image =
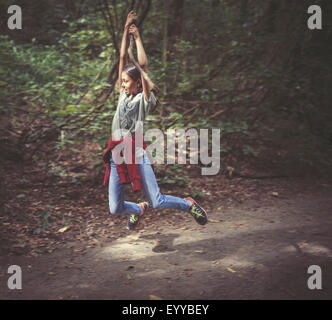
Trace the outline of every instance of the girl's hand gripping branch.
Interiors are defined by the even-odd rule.
[[[134,24],[137,19],[137,16],[134,11],[130,11],[127,17],[126,23],[125,24],[125,28],[127,28],[131,26],[133,24]]]
[[[132,34],[133,35],[135,40],[136,40],[140,37],[138,27],[137,29],[136,25],[132,24],[129,28],[129,34]]]

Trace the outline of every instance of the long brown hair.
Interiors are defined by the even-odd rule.
[[[150,91],[153,91],[156,95],[159,91],[159,88],[154,84],[148,76],[146,72],[134,61],[125,66],[123,70],[124,71],[126,72],[128,76],[130,76],[134,81],[138,81],[136,80],[141,79],[141,75],[143,75],[143,76],[148,83],[150,88]],[[141,85],[141,89],[142,91],[142,87]]]
[[[127,74],[129,76],[135,81],[141,79],[141,74],[137,67],[133,63],[129,63],[124,67],[123,72],[124,70]]]

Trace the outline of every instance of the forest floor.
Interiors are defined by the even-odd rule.
[[[129,232],[126,228],[127,216],[113,216],[109,215],[107,192],[101,184],[103,171],[94,170],[88,159],[68,162],[68,157],[60,155],[54,160],[53,175],[44,174],[41,164],[20,164],[6,163],[1,168],[2,183],[1,188],[3,213],[0,217],[0,299],[141,299],[300,299],[332,299],[332,176],[328,168],[319,167],[319,171],[309,168],[266,160],[251,167],[252,171],[248,175],[227,177],[223,175],[202,176],[198,166],[184,166],[190,185],[164,185],[161,176],[164,168],[158,168],[156,176],[162,193],[183,197],[192,196],[208,211],[209,221],[205,226],[198,225],[188,213],[172,210],[151,209],[142,220],[137,230]],[[6,284],[10,275],[7,270],[10,265],[19,265],[22,271],[22,290],[10,290]],[[308,288],[308,268],[312,265],[318,265],[322,272],[322,289],[312,290]],[[126,200],[138,202],[144,199],[141,194],[134,194],[127,188]],[[86,154],[98,154],[103,150],[94,150],[90,143]],[[54,171],[59,177],[64,167],[68,169],[65,177],[55,178]]]

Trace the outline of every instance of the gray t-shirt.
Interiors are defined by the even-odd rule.
[[[124,90],[122,90],[120,94],[117,109],[112,122],[112,135],[114,140],[118,140],[122,139],[126,137],[126,132],[131,134],[135,132],[139,129],[143,130],[143,124],[146,117],[155,107],[157,102],[156,98],[153,92],[151,90],[148,102],[146,99],[143,91],[138,93],[132,98],[131,94],[128,98]]]

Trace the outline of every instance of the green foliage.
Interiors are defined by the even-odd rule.
[[[24,131],[25,136],[19,140],[25,140],[27,144],[37,144],[53,130],[59,134],[59,141],[56,145],[56,148],[70,147],[86,135],[96,134],[98,143],[104,143],[104,137],[105,127],[109,127],[109,121],[115,102],[111,97],[105,104],[104,109],[95,109],[98,98],[102,90],[110,86],[105,80],[107,73],[106,67],[111,65],[114,52],[113,45],[108,43],[108,36],[100,20],[96,20],[94,16],[88,16],[69,24],[68,30],[62,35],[57,44],[47,45],[37,44],[34,38],[30,44],[17,44],[6,36],[1,36],[0,47],[0,57],[5,63],[6,68],[0,66],[0,74],[6,81],[1,82],[0,91],[1,100],[0,107],[0,112],[11,115],[13,121],[18,115],[17,106],[28,103],[30,107],[30,112],[20,116],[23,123],[31,123],[30,127]],[[37,124],[40,119],[48,122],[49,130],[41,129]],[[12,121],[12,129],[16,129],[16,122]],[[85,29],[89,20],[91,28]],[[61,132],[56,129],[63,127]]]
[[[204,192],[196,190],[191,190],[190,194],[191,194],[192,197],[197,198],[202,198],[206,197],[206,194]]]
[[[183,169],[180,164],[174,164],[174,165],[166,170],[165,171],[166,175],[162,178],[161,184],[169,184],[173,185],[174,184],[182,186],[190,186],[190,179],[186,177],[188,174],[187,170]]]
[[[252,156],[257,157],[259,154],[259,150],[256,150],[250,146],[246,145],[244,145],[242,149],[243,153],[246,155],[254,155]]]
[[[257,157],[261,151],[247,140],[255,138],[252,132],[261,118],[272,119],[290,119],[308,128],[320,138],[332,143],[332,112],[330,107],[332,78],[330,58],[332,26],[326,22],[324,29],[318,32],[309,31],[306,25],[308,5],[312,4],[309,0],[288,3],[286,11],[284,1],[259,0],[254,3],[246,1],[192,1],[181,9],[182,1],[169,3],[167,16],[163,2],[154,0],[141,27],[143,41],[149,60],[149,75],[161,90],[160,100],[177,101],[196,100],[205,105],[184,116],[181,109],[173,109],[162,122],[163,128],[194,127],[218,127],[226,138],[236,136],[237,141],[244,139],[242,145],[236,147],[223,141],[220,150],[224,154],[237,152]],[[0,36],[0,112],[6,127],[1,129],[1,161],[17,157],[20,153],[26,155],[34,154],[45,141],[52,141],[55,151],[66,149],[77,151],[76,144],[89,138],[104,147],[107,142],[117,102],[117,95],[114,91],[102,106],[97,106],[106,89],[112,89],[109,77],[110,71],[117,61],[116,50],[120,44],[122,23],[120,13],[126,11],[124,2],[118,2],[117,7],[119,15],[115,18],[115,1],[104,1],[110,5],[107,14],[112,14],[118,27],[113,34],[96,4],[92,0],[70,4],[61,0],[55,3],[46,0],[41,6],[29,2],[25,2],[26,27],[21,34],[4,32],[7,36]],[[210,109],[216,101],[227,111],[227,118],[210,119]],[[331,21],[331,2],[321,0],[316,3],[321,5],[325,14],[324,21]],[[157,110],[150,118],[145,129],[161,127],[160,117]],[[166,33],[167,52],[162,51]],[[147,2],[142,0],[141,14]],[[19,152],[23,146],[30,152]],[[209,109],[203,116],[206,104]],[[176,181],[172,176],[168,183]],[[169,23],[166,31],[165,18]],[[166,61],[161,60],[166,52]]]
[[[50,210],[41,210],[39,213],[39,226],[33,230],[33,234],[38,234],[42,233],[48,229],[51,225],[51,223],[49,220],[50,216],[51,218],[51,214]],[[50,209],[54,208],[54,206],[48,205],[48,209]]]
[[[200,98],[200,100],[204,102],[215,101],[217,96],[218,89],[214,88],[205,88],[201,89],[198,89],[197,92]]]
[[[249,127],[247,122],[245,121],[239,121],[235,122],[227,121],[219,121],[218,124],[218,126],[222,133],[226,133],[224,134],[231,133],[241,133],[245,134],[249,132],[248,131]]]

